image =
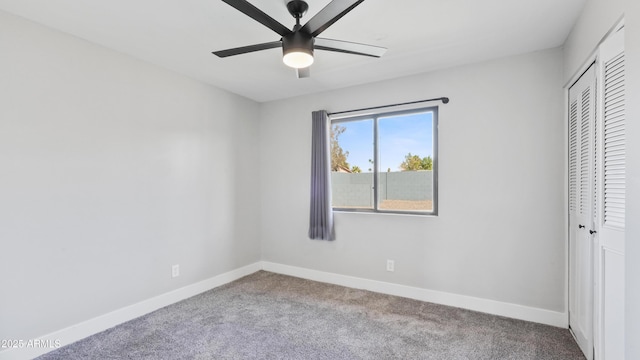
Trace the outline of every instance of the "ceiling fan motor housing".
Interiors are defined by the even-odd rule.
[[[308,54],[312,59],[314,54],[314,38],[310,35],[299,31],[295,31],[287,35],[282,38],[282,43],[283,55],[285,58],[288,54],[297,53],[303,53]]]
[[[300,32],[296,31],[282,38],[282,41],[284,54],[294,51],[299,51],[308,53],[313,56],[313,49],[314,39],[310,35]]]

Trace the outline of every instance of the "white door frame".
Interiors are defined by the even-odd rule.
[[[570,107],[569,90],[594,63],[597,67],[597,77],[601,78],[598,59],[599,50],[601,45],[614,34],[619,30],[624,27],[624,19],[622,16],[601,40],[582,65],[564,86],[564,102],[565,106],[564,113],[565,168],[564,183],[568,185],[565,188],[565,242],[565,252],[567,255],[567,260],[565,268],[565,279],[567,285],[565,288],[565,301],[567,312],[567,325],[569,323],[570,282],[569,284],[570,274],[569,254],[570,232],[569,225],[570,221],[569,206],[569,125],[570,121],[569,116]],[[594,320],[593,343],[594,345],[593,356],[597,360],[604,359],[604,343],[602,316],[602,299],[600,294],[601,290],[601,260],[599,237],[594,237],[596,251],[595,256],[594,288],[597,292],[594,296]],[[600,113],[602,106],[600,96],[598,96],[597,103],[598,108],[595,121],[599,121]],[[596,231],[600,232],[599,224],[596,224]]]

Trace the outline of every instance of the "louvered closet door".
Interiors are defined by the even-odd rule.
[[[599,358],[609,360],[624,359],[624,272],[625,250],[624,246],[626,181],[625,177],[626,163],[625,65],[624,46],[624,30],[620,30],[601,45],[599,63],[602,82],[600,97],[601,101],[597,124],[597,139],[601,146],[596,163],[597,195],[597,203],[596,220],[598,285],[597,290],[597,332],[596,350]]]
[[[570,326],[582,351],[589,360],[593,358],[593,270],[594,266],[593,257],[593,237],[590,233],[594,224],[594,163],[594,137],[596,94],[596,71],[593,64],[569,90],[569,232],[569,317]]]

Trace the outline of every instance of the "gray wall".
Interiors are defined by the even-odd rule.
[[[378,187],[379,191],[378,196],[379,200],[393,199],[398,200],[433,200],[433,171],[403,171],[401,172],[382,172],[379,174]],[[373,185],[373,173],[353,173],[331,172],[332,184],[332,204],[336,207],[372,207],[374,200],[372,187]]]
[[[406,171],[404,172],[385,172],[380,174],[379,195],[379,199],[412,200],[433,200],[433,171]]]
[[[0,179],[0,339],[33,339],[109,312],[260,260],[260,245],[257,231],[259,198],[256,169],[237,165],[258,154],[258,107],[256,103],[75,38],[0,12]],[[181,277],[171,279],[171,264],[180,264]]]
[[[261,105],[260,138],[262,251],[264,260],[287,265],[546,309],[561,312],[566,311],[566,261],[564,221],[564,144],[562,70],[562,50],[554,49],[440,71],[265,104]],[[313,110],[337,111],[448,95],[452,101],[439,107],[439,217],[426,217],[352,213],[337,213],[335,218],[337,241],[311,241],[307,238],[308,226],[311,121],[309,116]],[[386,258],[395,260],[395,272],[385,271]],[[289,161],[281,162],[282,154],[287,154]],[[544,163],[545,171],[539,171],[539,163]]]

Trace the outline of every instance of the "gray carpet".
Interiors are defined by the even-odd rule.
[[[164,308],[41,356],[37,359],[377,359],[584,359],[568,330],[460,309],[321,283],[260,271],[231,283]]]

